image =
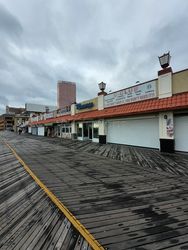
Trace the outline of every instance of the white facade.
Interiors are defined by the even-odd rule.
[[[38,135],[40,136],[44,136],[45,134],[45,127],[38,127]]]
[[[99,95],[98,98],[98,110],[103,110],[104,108],[104,95]]]
[[[174,117],[175,129],[175,150],[177,151],[181,151],[188,152],[188,115],[183,115],[181,116],[176,116]]]
[[[171,97],[172,95],[172,72],[165,74],[159,76],[158,79],[158,85],[159,99],[162,98]]]
[[[107,124],[107,142],[112,143],[124,144],[136,146],[148,147],[155,148],[159,148],[159,126],[158,117],[150,116],[146,117],[139,117],[115,120],[108,121]]]

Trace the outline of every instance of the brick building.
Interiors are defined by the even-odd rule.
[[[58,109],[65,108],[66,106],[70,106],[71,104],[76,102],[76,84],[72,82],[64,81],[58,81],[57,86],[57,103]]]
[[[4,114],[0,116],[0,130],[13,130],[14,122],[14,116],[16,115],[12,114]]]
[[[0,118],[0,130],[13,130],[15,126],[15,116],[24,112],[25,110],[25,108],[21,108],[6,106],[6,113],[1,115]]]

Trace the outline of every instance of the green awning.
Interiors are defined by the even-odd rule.
[[[47,123],[45,124],[43,125],[45,126],[53,126],[53,123]]]

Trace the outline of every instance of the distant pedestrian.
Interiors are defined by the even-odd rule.
[[[20,127],[18,131],[19,135],[22,133],[22,129]]]

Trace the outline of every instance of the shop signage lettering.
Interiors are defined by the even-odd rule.
[[[38,117],[31,117],[31,122],[33,122],[38,121]]]
[[[104,106],[107,107],[109,107],[123,104],[135,102],[144,100],[157,97],[156,96],[156,81],[151,81],[153,82],[150,82],[125,89],[119,91],[105,96],[104,102]]]
[[[90,103],[86,103],[82,104],[83,103],[76,104],[76,107],[78,110],[87,109],[93,108],[94,104],[93,102],[88,102]]]
[[[51,113],[46,113],[44,114],[45,118],[45,119],[52,118],[54,117],[54,113],[53,112]]]
[[[62,115],[66,115],[71,113],[71,106],[67,106],[57,111],[57,117]]]
[[[62,114],[70,112],[71,108],[71,106],[67,106],[65,107],[60,110],[59,111],[60,114]]]

